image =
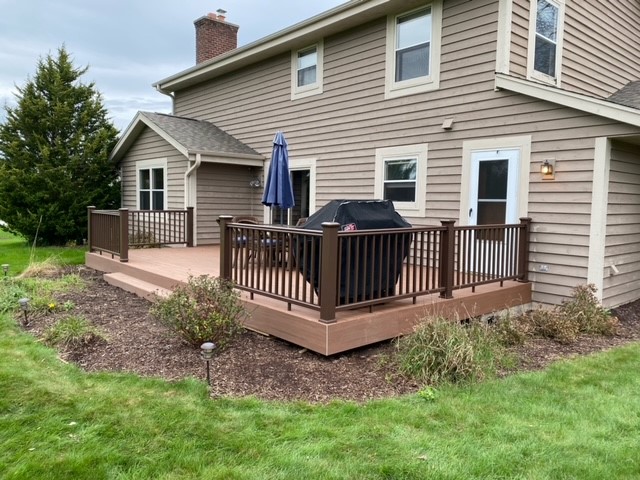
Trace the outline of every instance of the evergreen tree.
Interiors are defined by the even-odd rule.
[[[58,50],[56,59],[50,54],[44,59],[39,59],[35,76],[22,87],[18,87],[17,107],[4,106],[7,113],[6,121],[0,125],[0,219],[6,222],[10,231],[21,234],[31,242],[37,237],[39,242],[57,246],[86,238],[87,222],[86,206],[93,205],[102,208],[117,208],[120,202],[120,187],[117,167],[107,158],[117,139],[117,130],[109,119],[100,94],[93,83],[83,84],[79,80],[88,68],[75,68],[64,46]]]

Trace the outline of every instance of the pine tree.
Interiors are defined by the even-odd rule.
[[[38,61],[35,77],[18,89],[16,107],[4,106],[7,113],[6,121],[0,125],[0,218],[7,223],[10,231],[20,234],[30,241],[36,239],[43,244],[58,245],[86,238],[87,223],[86,206],[93,205],[102,208],[117,208],[120,202],[120,187],[117,166],[110,162],[108,156],[117,139],[117,131],[108,117],[100,94],[93,83],[83,84],[79,80],[88,68],[75,68],[64,46],[59,49],[55,58],[51,54]]]

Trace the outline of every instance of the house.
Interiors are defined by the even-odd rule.
[[[270,215],[260,203],[260,181],[268,167],[272,137],[278,129],[286,133],[297,204],[291,223],[336,198],[384,198],[393,200],[398,211],[413,225],[438,225],[443,218],[455,219],[457,224],[517,223],[520,217],[532,218],[529,272],[535,302],[559,304],[577,284],[594,283],[605,306],[612,307],[640,298],[640,1],[615,2],[552,0],[351,0],[333,9],[250,44],[236,49],[237,27],[214,13],[196,21],[197,65],[155,83],[155,89],[173,98],[173,115],[138,113],[111,155],[122,167],[123,207],[147,209],[196,207],[196,242],[201,245],[219,242],[217,215]]]

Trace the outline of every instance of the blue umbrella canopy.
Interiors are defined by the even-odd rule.
[[[295,203],[289,171],[288,150],[288,146],[283,133],[278,131],[275,136],[273,142],[273,149],[269,171],[265,183],[265,188],[262,200],[263,204],[270,207],[278,207],[282,209],[288,209],[294,207]]]

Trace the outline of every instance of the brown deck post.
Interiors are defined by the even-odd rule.
[[[186,235],[187,247],[193,247],[194,243],[194,206],[190,206],[186,208],[187,212]]]
[[[320,321],[324,323],[332,323],[336,322],[336,303],[338,284],[338,230],[341,224],[334,222],[322,222],[323,234],[321,247],[320,288],[319,292],[320,310]]]
[[[128,262],[128,236],[129,212],[128,208],[119,208],[120,222],[120,227],[119,250],[120,262]]]
[[[454,277],[454,261],[455,241],[454,228],[455,220],[450,219],[448,220],[441,220],[441,225],[447,229],[442,232],[440,247],[439,272],[440,286],[445,288],[439,297],[448,299],[453,297],[452,293]]]
[[[520,223],[523,227],[520,232],[518,251],[518,270],[519,276],[518,281],[523,282],[528,282],[529,256],[530,234],[532,218],[526,217],[520,218]]]
[[[87,237],[88,251],[91,252],[93,251],[92,234],[92,217],[93,211],[97,208],[94,206],[88,206],[87,209],[88,220],[87,227]]]
[[[231,259],[232,255],[231,248],[232,247],[231,234],[230,230],[227,228],[227,224],[231,222],[233,217],[229,215],[220,215],[217,220],[220,230],[220,277],[231,281],[231,269],[232,263]]]

